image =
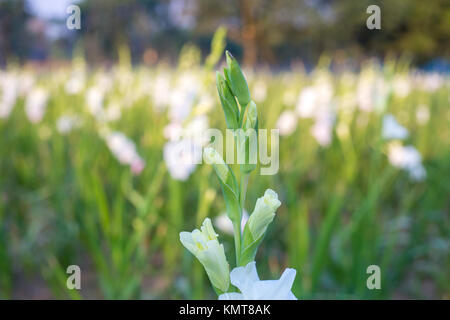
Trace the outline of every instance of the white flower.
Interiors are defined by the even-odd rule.
[[[200,147],[188,139],[183,139],[179,141],[170,141],[165,144],[163,152],[164,160],[171,176],[173,179],[178,180],[184,181],[188,179],[190,175],[195,169],[197,164],[199,164],[201,160],[202,151],[201,147]]]
[[[121,108],[119,104],[115,102],[110,102],[106,110],[104,115],[106,121],[115,121],[119,119],[120,119],[122,112],[121,113]]]
[[[17,80],[19,82],[18,85],[18,90],[21,95],[25,95],[32,89],[35,82],[34,76],[30,73],[26,72],[21,74],[20,75]]]
[[[287,268],[283,273],[279,280],[260,280],[257,273],[255,261],[253,261],[242,267],[234,268],[230,274],[231,283],[239,289],[242,293],[225,293],[219,296],[219,300],[297,300],[291,290],[296,274],[296,269]]]
[[[389,144],[388,149],[388,156],[390,163],[394,166],[408,171],[411,178],[417,181],[422,181],[426,176],[426,172],[421,162],[422,158],[420,154],[417,149],[412,146],[402,146],[399,142],[394,142]]]
[[[204,133],[209,129],[208,118],[206,115],[201,115],[193,118],[190,122],[185,125],[183,132],[183,137],[191,140],[198,145],[202,146],[209,141],[208,140]]]
[[[170,95],[170,80],[169,75],[165,72],[163,72],[157,76],[153,87],[152,94],[155,112],[161,112],[168,103]]]
[[[268,226],[274,218],[276,211],[281,204],[281,203],[278,199],[277,193],[271,189],[267,189],[262,197],[258,198],[256,202],[254,210],[250,216],[248,222],[248,226],[254,240],[259,239],[265,232]]]
[[[410,92],[411,88],[409,80],[409,78],[405,76],[398,76],[394,78],[393,83],[393,90],[396,95],[402,98],[407,97]]]
[[[382,134],[383,138],[388,139],[403,139],[408,138],[409,134],[408,130],[397,122],[394,116],[390,114],[386,114],[383,118],[382,130]]]
[[[194,112],[197,114],[204,114],[211,110],[214,105],[214,101],[215,102],[212,96],[207,92],[202,92],[202,96],[200,98],[198,103],[195,108]]]
[[[419,165],[414,166],[409,169],[409,173],[411,178],[416,181],[423,181],[426,177],[426,171],[422,164],[417,164]]]
[[[85,81],[84,74],[81,72],[75,72],[67,82],[66,81],[65,87],[65,91],[69,94],[76,94],[82,91],[85,85]]]
[[[357,98],[359,109],[369,113],[375,109],[381,111],[385,110],[386,103],[389,91],[389,87],[381,76],[377,76],[374,71],[366,71],[362,73],[359,79],[357,87]]]
[[[196,229],[191,232],[180,232],[180,240],[185,247],[201,262],[205,269],[212,284],[223,292],[227,291],[229,287],[229,265],[226,259],[223,246],[218,242],[217,237],[218,236],[213,229],[210,218],[206,218],[204,221],[200,230]]]
[[[139,175],[145,167],[145,162],[141,157],[137,155],[132,161],[130,164],[130,168],[131,172],[135,175]]]
[[[444,85],[444,78],[438,73],[424,73],[426,74],[421,74],[416,77],[418,81],[419,86],[423,89],[429,92],[433,92],[437,90]]]
[[[103,111],[103,107],[104,91],[98,87],[93,87],[89,88],[86,94],[86,102],[89,110],[91,114],[97,117],[102,115]]]
[[[310,86],[303,89],[300,94],[298,100],[296,108],[296,110],[298,114],[301,118],[309,118],[313,116],[315,112],[314,108],[315,109],[317,97],[317,93],[314,87]]]
[[[327,146],[331,143],[332,139],[332,131],[335,118],[334,114],[330,112],[325,112],[322,116],[317,117],[315,123],[311,129],[311,133],[318,143],[322,146]]]
[[[276,126],[279,130],[280,135],[284,136],[288,136],[292,134],[295,130],[297,126],[297,116],[295,112],[291,111],[284,111],[280,116],[277,121]]]
[[[0,84],[1,88],[0,89],[1,93],[0,106],[0,118],[8,118],[10,114],[14,107],[17,97],[19,89],[18,90],[19,85],[18,82],[17,77],[10,73],[4,73],[0,79],[1,80]]]
[[[253,89],[252,94],[253,97],[256,102],[261,102],[265,100],[267,95],[267,87],[264,81],[259,81],[257,82],[256,82]]]
[[[225,163],[222,157],[214,148],[210,147],[206,147],[203,151],[203,155],[205,162],[209,164],[213,164],[224,165]]]
[[[366,76],[362,75],[359,79],[357,87],[357,99],[359,107],[361,110],[369,112],[373,110],[374,106],[373,105],[373,100],[372,81],[371,77]]]
[[[163,132],[165,138],[171,141],[176,141],[180,140],[183,134],[183,128],[180,122],[172,122],[170,123],[164,127]]]
[[[221,231],[226,233],[230,235],[233,235],[233,225],[231,220],[226,213],[226,212],[221,213],[216,219],[215,217],[214,223]],[[241,233],[243,232],[245,225],[248,220],[249,216],[246,210],[243,210],[242,218],[241,223]]]
[[[110,150],[120,163],[126,165],[130,165],[131,171],[135,174],[139,174],[143,169],[145,165],[144,160],[137,154],[136,147],[133,141],[120,132],[115,131],[107,134],[106,139],[107,144]]]
[[[37,123],[41,121],[45,113],[46,105],[47,105],[48,93],[47,91],[41,88],[34,88],[27,96],[25,107],[25,111],[28,118],[32,123]]]
[[[428,106],[424,105],[419,105],[416,112],[416,119],[419,125],[424,125],[429,121],[430,115],[429,109]]]
[[[186,119],[189,115],[192,109],[194,100],[194,96],[190,94],[186,91],[178,89],[173,89],[170,95],[169,106],[169,118],[173,121],[182,121]]]
[[[58,132],[62,134],[64,134],[70,132],[74,127],[78,125],[80,121],[77,117],[66,115],[62,115],[64,116],[59,117],[56,124]]]

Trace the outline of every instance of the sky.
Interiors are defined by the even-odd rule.
[[[51,19],[59,19],[69,16],[66,12],[67,7],[72,4],[76,4],[79,0],[28,0],[27,3],[32,14],[37,16],[46,20]]]

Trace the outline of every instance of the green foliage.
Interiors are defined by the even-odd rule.
[[[186,181],[176,181],[171,178],[163,158],[165,139],[163,132],[168,123],[167,110],[158,108],[157,100],[148,85],[169,76],[173,87],[182,76],[195,74],[209,83],[202,88],[202,93],[215,98],[209,115],[210,127],[225,128],[212,72],[197,66],[187,70],[170,69],[163,65],[153,68],[114,68],[110,70],[87,70],[81,62],[67,69],[35,72],[31,69],[10,68],[0,73],[1,79],[24,84],[25,74],[32,74],[34,86],[48,89],[49,98],[45,115],[39,123],[30,123],[24,109],[29,91],[19,93],[10,115],[0,119],[0,275],[0,297],[106,298],[212,298],[214,294],[200,264],[187,252],[181,250],[177,237],[180,230],[193,230],[208,216],[213,223],[227,205],[220,195],[220,183],[210,165],[199,165]],[[275,128],[281,112],[294,110],[299,93],[309,86],[314,86],[325,78],[329,79],[338,105],[330,145],[320,146],[311,133],[314,119],[297,118],[297,127],[291,134],[280,137],[280,170],[276,176],[259,176],[259,164],[252,173],[246,199],[235,199],[247,185],[239,175],[226,182],[237,206],[246,210],[269,187],[276,190],[283,205],[278,208],[276,219],[265,231],[265,240],[254,239],[248,224],[244,229],[243,252],[248,244],[259,248],[255,257],[267,268],[259,270],[262,278],[276,277],[287,265],[297,269],[299,276],[294,285],[294,292],[300,299],[309,298],[447,298],[450,291],[448,282],[449,194],[450,135],[448,121],[449,78],[419,75],[402,63],[389,60],[382,69],[367,64],[360,73],[334,74],[322,68],[308,74],[300,72],[270,73],[257,71],[245,79],[257,105],[258,128]],[[145,169],[138,175],[133,175],[129,167],[120,163],[110,151],[101,135],[103,122],[96,119],[86,106],[87,89],[100,84],[106,78],[112,82],[104,98],[105,109],[114,101],[120,105],[121,117],[108,122],[109,128],[123,132],[135,142],[137,151],[145,161]],[[389,162],[386,145],[381,136],[382,115],[391,112],[411,133],[405,144],[414,145],[420,152],[428,177],[422,182],[412,181],[405,171],[394,168]],[[384,112],[361,111],[353,98],[358,93],[358,81],[372,74],[389,89]],[[77,263],[82,269],[83,286],[78,295],[66,288],[66,267]],[[366,268],[372,264],[380,265],[382,274],[382,289],[376,292],[365,288]],[[64,134],[58,130],[57,119],[66,114],[79,116],[80,124]],[[68,79],[82,70],[84,87],[78,93],[70,94],[65,89]],[[228,258],[232,256],[233,239],[215,225]],[[410,90],[406,96],[399,95],[394,87],[400,75],[406,77]],[[268,94],[259,101],[254,93],[257,83],[263,83]],[[31,296],[37,286],[41,296]],[[427,121],[419,120],[425,109]],[[249,259],[243,253],[241,264]]]

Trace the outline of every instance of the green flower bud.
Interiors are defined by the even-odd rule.
[[[248,129],[251,128],[257,130],[257,123],[258,119],[257,112],[257,108],[256,104],[252,101],[250,101],[250,102],[247,106],[247,111],[246,120],[244,125],[244,129]]]
[[[233,129],[238,129],[239,113],[239,109],[236,100],[231,91],[224,77],[218,72],[216,74],[216,83],[221,103],[225,116],[226,123],[228,128]]]
[[[229,83],[231,91],[237,98],[241,107],[243,108],[249,103],[251,99],[249,89],[246,80],[240,67],[235,58],[226,50],[226,57],[228,68],[224,70],[225,77]]]
[[[184,247],[190,251],[200,262],[204,267],[213,286],[225,293],[228,290],[230,281],[229,274],[229,265],[226,258],[223,245],[218,243],[217,236],[209,218],[206,218],[202,225],[201,230],[196,229],[191,232],[180,232],[180,240]]]
[[[245,265],[249,262],[254,260],[258,247],[262,240],[266,232],[268,226],[273,220],[276,211],[281,204],[281,203],[278,199],[277,193],[270,189],[267,189],[263,197],[259,198],[256,203],[255,208],[248,221],[244,229],[243,238],[243,244],[240,264]]]
[[[256,203],[255,208],[252,214],[249,218],[248,222],[250,231],[254,239],[260,238],[265,232],[268,226],[272,221],[275,215],[275,212],[281,204],[281,203],[278,199],[277,193],[271,189],[267,189],[263,197],[259,198]]]
[[[243,127],[245,134],[238,132],[237,136],[238,148],[239,155],[242,153],[246,162],[240,166],[243,173],[249,173],[256,168],[257,162],[257,150],[258,146],[257,139],[258,121],[257,112],[257,108],[256,104],[252,101],[250,101],[246,108],[247,109],[245,122]]]

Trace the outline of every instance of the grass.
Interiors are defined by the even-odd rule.
[[[178,80],[185,75],[193,76],[202,84],[196,94],[195,106],[199,106],[202,97],[212,97],[212,103],[208,112],[210,127],[225,128],[216,91],[211,63],[205,68],[197,59],[179,58],[183,62],[177,69],[159,65],[151,68],[133,67],[123,62],[110,70],[86,69],[81,60],[76,60],[70,67],[41,72],[12,66],[0,74],[1,79],[11,74],[20,87],[23,74],[31,74],[36,85],[50,92],[45,115],[39,123],[30,123],[24,111],[28,90],[19,93],[10,116],[0,120],[0,298],[25,297],[16,283],[42,279],[41,285],[53,298],[105,298],[109,299],[150,298],[214,298],[201,267],[182,247],[178,240],[178,232],[195,228],[206,216],[217,217],[224,204],[210,166],[200,164],[185,182],[172,179],[163,158],[164,128],[169,123],[167,106],[158,107],[156,102],[164,92],[153,89],[158,79],[169,79],[169,95],[173,95]],[[310,132],[313,120],[300,118],[293,134],[280,137],[280,169],[277,175],[257,177],[258,183],[248,190],[247,203],[253,203],[269,185],[279,194],[282,204],[256,258],[263,278],[276,278],[287,265],[299,270],[293,291],[300,298],[374,299],[381,298],[449,298],[449,237],[450,151],[449,108],[450,84],[447,76],[435,91],[424,87],[425,80],[397,61],[388,61],[382,69],[369,64],[357,73],[332,73],[322,66],[308,74],[300,70],[273,74],[266,72],[249,73],[249,86],[263,85],[267,94],[257,102],[261,120],[260,128],[274,128],[281,111],[294,110],[297,96],[305,87],[319,83],[326,77],[333,87],[337,110],[330,145],[320,146]],[[390,165],[386,153],[386,143],[381,136],[382,115],[390,112],[411,132],[407,143],[415,146],[422,155],[427,177],[419,182],[411,180],[407,173]],[[135,142],[138,152],[147,164],[139,175],[134,175],[128,166],[120,164],[109,150],[101,134],[105,127],[122,132]],[[369,112],[361,111],[355,101],[345,99],[358,93],[357,83],[368,73],[374,73],[388,88],[383,110]],[[100,85],[102,81],[108,82],[103,105],[117,104],[121,111],[120,118],[108,121],[100,120],[89,112],[85,99],[87,88]],[[76,263],[82,268],[82,291],[73,291],[66,288],[66,267]],[[382,290],[368,290],[366,268],[373,264],[380,265],[382,274]],[[64,134],[57,130],[57,120],[66,113],[80,118],[79,126]],[[66,93],[65,86],[68,78],[77,70],[84,73],[83,88],[75,94]],[[406,96],[397,93],[393,83],[402,74],[411,88]],[[415,114],[421,104],[429,111],[429,121],[420,124]],[[228,257],[233,257],[232,237],[222,233]],[[295,98],[291,103],[285,96],[290,94]],[[198,108],[192,112],[204,113]]]

